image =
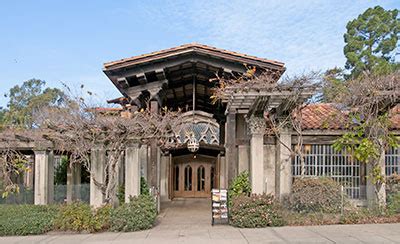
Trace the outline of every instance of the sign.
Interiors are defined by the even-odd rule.
[[[227,190],[225,189],[212,189],[211,192],[211,200],[212,220],[212,225],[214,225],[215,221],[229,223],[228,198]]]

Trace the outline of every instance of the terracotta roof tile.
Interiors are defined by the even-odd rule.
[[[320,104],[312,104],[308,105],[302,109],[302,123],[303,129],[310,130],[319,130],[328,129],[337,130],[346,129],[346,126],[348,117],[346,113],[336,108],[334,104],[326,103],[322,103]],[[400,129],[400,105],[398,105],[390,111],[390,119],[392,124],[391,128],[396,130]]]
[[[302,109],[301,114],[302,112],[302,121],[303,129],[334,129],[338,130],[341,129],[345,129],[346,123],[346,115],[339,110],[340,109],[335,108],[333,104],[325,103],[321,104],[312,104],[308,105]]]

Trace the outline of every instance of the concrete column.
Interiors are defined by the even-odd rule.
[[[141,145],[139,151],[140,164],[141,170],[141,177],[144,177],[147,182],[147,171],[148,153],[148,146],[146,145]]]
[[[52,151],[44,150],[34,151],[35,157],[35,169],[34,192],[34,205],[44,205],[52,203],[54,199],[54,156]]]
[[[373,171],[374,166],[370,163],[365,164],[367,167],[366,172],[368,177],[367,181],[366,190],[366,195],[368,207],[385,206],[386,204],[386,195],[385,184],[383,183],[380,187],[379,189],[375,189],[375,185],[373,183],[371,178],[371,174]],[[380,169],[382,174],[386,177],[385,164],[385,153],[383,153],[378,160],[379,160],[378,165]]]
[[[275,156],[276,146],[274,145],[264,145],[264,178],[265,186],[264,190],[266,194],[269,194],[276,195],[275,190],[275,160],[276,162]]]
[[[236,143],[236,113],[232,111],[230,111],[227,116],[225,140],[226,156],[226,165],[228,173],[227,178],[228,184],[228,188],[233,178],[237,176],[238,166],[238,159]]]
[[[276,175],[276,194],[280,199],[291,192],[292,181],[291,158],[291,150],[290,152],[291,144],[291,133],[289,128],[282,128],[279,134],[279,138],[277,138],[276,147],[276,163],[275,167]]]
[[[129,202],[129,198],[134,196],[138,196],[140,193],[140,174],[139,151],[139,144],[132,144],[126,148],[125,155],[125,202]]]
[[[70,164],[68,162],[67,169],[67,188],[66,199],[67,203],[71,203],[73,200],[73,186],[74,188],[73,178],[72,174],[73,170]]]
[[[260,194],[264,193],[264,157],[263,158],[264,152],[264,143],[265,123],[265,119],[262,117],[258,117],[252,116],[248,119],[248,123],[250,135],[250,178],[252,189],[252,193]]]
[[[117,171],[117,175],[116,179],[118,180],[118,184],[117,186],[118,188],[123,185],[124,185],[125,180],[125,155],[121,155],[123,156],[120,158],[118,169]]]
[[[90,184],[90,205],[96,208],[101,206],[104,202],[104,195],[102,192],[101,188],[97,185],[96,185],[95,181],[101,184],[104,184],[105,180],[104,170],[106,162],[106,152],[104,148],[102,147],[96,147],[98,148],[93,148],[91,151],[91,161]]]
[[[227,174],[226,160],[225,156],[221,156],[220,159],[220,177],[219,175],[220,179],[219,182],[221,190],[222,189],[226,189],[228,184],[227,183]]]
[[[81,198],[81,186],[82,188],[81,181],[81,177],[82,165],[80,164],[74,164],[72,172],[73,191],[73,199],[76,200],[80,200]]]
[[[169,180],[168,176],[169,168],[169,159],[170,161],[169,155],[163,155],[161,156],[160,167],[160,193],[161,201],[165,201],[168,200],[168,186]]]
[[[247,145],[238,145],[238,172],[239,174],[244,171],[249,171],[250,166],[249,162],[250,156],[250,147]]]
[[[147,181],[150,187],[153,187],[158,188],[158,155],[158,150],[157,143],[153,140],[150,144],[150,151],[149,155],[150,155],[148,162],[147,173]],[[158,102],[154,100],[150,102],[150,111],[153,113],[158,113],[159,109]]]

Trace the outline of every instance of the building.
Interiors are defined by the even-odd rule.
[[[293,180],[303,172],[305,176],[327,176],[332,177],[343,185],[349,197],[361,203],[373,197],[373,189],[366,179],[368,169],[344,151],[340,152],[333,151],[332,144],[336,138],[344,133],[343,114],[331,104],[318,104],[307,106],[303,112],[303,142],[306,155],[304,165],[300,165],[298,158],[294,157],[289,149],[297,145],[298,136],[291,127],[281,128],[277,136],[265,136],[265,119],[256,104],[263,98],[265,108],[271,113],[285,113],[287,93],[268,93],[261,90],[235,94],[224,100],[213,103],[211,99],[213,87],[217,86],[216,75],[245,73],[248,67],[255,67],[259,70],[274,72],[277,81],[285,71],[284,63],[260,58],[199,44],[188,44],[173,48],[111,62],[105,63],[103,71],[124,96],[107,102],[121,105],[122,109],[112,109],[124,116],[141,109],[149,109],[154,112],[159,112],[164,107],[184,110],[183,119],[187,125],[177,133],[178,147],[171,149],[162,148],[154,144],[148,145],[133,144],[126,151],[124,165],[120,171],[120,181],[125,187],[126,198],[139,194],[141,176],[145,177],[160,201],[167,201],[175,198],[196,197],[209,197],[212,188],[227,188],[234,177],[248,169],[253,193],[271,193],[279,198],[290,192]],[[35,204],[45,204],[51,202],[52,194],[52,153],[50,147],[38,150],[31,146],[30,150],[35,151]],[[386,155],[386,174],[400,173],[400,148],[390,148]],[[105,150],[93,149],[91,153],[92,161],[92,174],[102,177]],[[92,182],[90,186],[90,203],[95,206],[102,205],[103,199],[100,189]],[[400,135],[400,109],[394,109],[392,116],[394,131]],[[194,137],[199,143],[199,149],[192,153],[186,145]],[[71,170],[68,183],[79,182],[79,177]],[[304,93],[304,100],[312,94]],[[69,190],[69,200],[72,194]]]

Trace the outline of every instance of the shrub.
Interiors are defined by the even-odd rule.
[[[125,202],[125,186],[123,185],[119,185],[118,188],[117,192],[117,196],[119,203],[120,204],[121,204]]]
[[[386,182],[386,192],[388,196],[393,195],[391,194],[395,194],[399,192],[400,192],[400,175],[396,174],[390,175],[392,176],[387,177]]]
[[[25,205],[0,205],[0,236],[11,235],[20,235],[41,234],[52,230],[53,226],[53,222],[57,213],[57,206]]]
[[[317,212],[336,213],[340,212],[342,205],[342,199],[341,186],[331,178],[299,178],[294,181],[292,188],[292,192],[289,197],[289,206],[292,210],[305,213],[310,212]]]
[[[66,231],[85,232],[94,232],[106,229],[108,227],[109,219],[111,208],[110,206],[105,206],[96,210],[92,210],[89,205],[81,202],[76,202],[66,205],[62,205],[55,221],[55,228]]]
[[[387,198],[387,210],[389,214],[400,214],[400,192],[390,194]]]
[[[249,173],[248,171],[244,171],[234,178],[229,188],[228,192],[228,196],[229,206],[233,205],[232,204],[232,199],[237,196],[243,195],[248,196],[251,194],[251,187],[249,177]]]
[[[124,231],[124,232],[141,230],[148,229],[152,227],[155,221],[157,215],[157,211],[154,199],[148,195],[139,195],[141,196],[131,198],[130,203],[125,203],[115,209],[112,209],[111,213],[110,222],[110,227],[112,231]]]
[[[271,226],[281,226],[285,224],[283,219],[279,212],[273,196],[263,194],[265,195],[255,195],[247,196],[243,195],[235,196],[232,200],[232,205],[230,209],[230,224],[237,227],[244,228],[257,228]]]

